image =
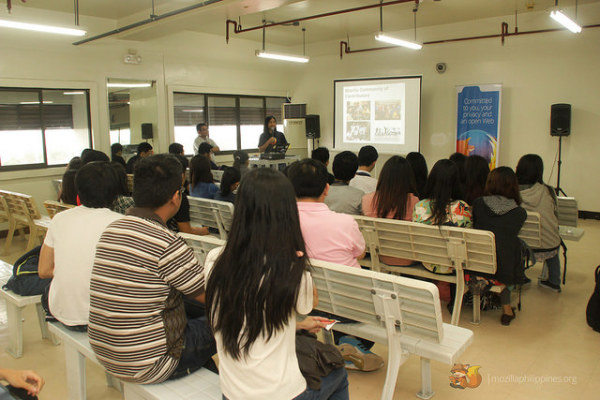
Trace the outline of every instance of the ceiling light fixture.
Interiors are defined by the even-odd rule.
[[[276,53],[267,52],[265,49],[265,29],[263,26],[262,50],[256,50],[255,54],[257,57],[277,60],[301,63],[309,63],[309,58],[305,56],[305,28],[302,28],[303,34],[303,56],[291,55]],[[263,24],[267,24],[265,20],[263,20]]]
[[[0,27],[4,27],[25,30],[48,33],[60,34],[64,35],[77,36],[84,36],[86,33],[86,31],[78,29],[59,27],[53,26],[12,21],[8,20],[0,20]]]
[[[86,93],[83,91],[67,91],[62,93],[64,94],[62,95],[82,95]]]
[[[558,22],[573,33],[581,33],[582,27],[572,20],[561,11],[559,10],[553,10],[550,14],[551,18]]]
[[[38,101],[22,101],[18,104],[27,105],[33,105],[40,104],[40,102]],[[53,101],[43,101],[43,104],[53,104]]]
[[[107,87],[112,88],[142,88],[151,87],[153,83],[125,83],[109,82],[108,84],[107,82]]]
[[[413,42],[393,37],[385,34],[383,28],[383,9],[384,8],[380,7],[380,31],[375,37],[376,40],[390,44],[407,48],[415,50],[420,50],[423,45],[416,42],[416,14],[418,10],[418,2],[417,0],[413,9],[414,17],[414,29],[415,41]],[[380,1],[383,3],[383,0]]]

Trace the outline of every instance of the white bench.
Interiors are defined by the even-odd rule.
[[[41,215],[33,197],[25,194],[0,190],[0,196],[4,197],[11,218],[9,222],[10,225],[5,244],[5,251],[8,252],[16,229],[27,227],[29,230],[29,239],[26,250],[28,251],[35,247],[35,242],[39,239],[42,243],[50,221],[50,217]]]
[[[434,394],[431,380],[430,359],[452,365],[473,341],[473,332],[467,329],[443,323],[438,290],[436,286],[429,282],[354,268],[311,259],[312,266],[311,273],[318,293],[319,303],[316,309],[354,320],[359,323],[333,325],[333,329],[348,334],[375,341],[388,346],[388,358],[386,378],[381,397],[382,400],[392,400],[399,369],[411,354],[421,357],[421,390],[416,395],[423,399],[430,399]]]
[[[49,333],[47,324],[45,320],[45,313],[41,304],[41,295],[27,296],[21,296],[9,290],[1,288],[0,291],[0,297],[4,299],[6,304],[9,336],[9,344],[5,351],[15,358],[19,358],[23,356],[23,321],[22,310],[29,305],[35,305],[42,338],[51,340],[55,345],[60,343]],[[12,272],[12,265],[0,260],[0,269],[4,270],[8,269]],[[6,284],[10,276],[6,276],[0,280],[0,288]]]
[[[126,400],[153,399],[159,400],[166,399],[207,399],[222,400],[218,375],[203,368],[186,377],[157,384],[143,385],[123,382],[106,372],[107,384],[122,392]],[[50,323],[50,331],[62,339],[64,344],[69,400],[80,400],[86,398],[85,358],[101,366],[96,357],[89,343],[87,333],[71,331],[58,322]]]
[[[374,271],[386,271],[457,284],[451,321],[452,325],[458,325],[465,288],[464,272],[471,271],[493,275],[496,271],[496,255],[495,242],[493,233],[487,231],[446,226],[434,226],[408,221],[354,216],[365,239],[367,250],[370,254],[370,261],[363,263],[360,259],[361,265],[369,266]],[[456,275],[435,274],[420,266],[395,266],[386,264],[380,261],[379,256],[388,256],[454,268]],[[474,306],[473,311],[473,321],[478,324],[479,318],[479,306]],[[479,293],[474,293],[473,304],[479,304]]]
[[[234,208],[232,203],[196,197],[188,196],[190,207],[190,222],[194,225],[200,225],[218,229],[220,238],[226,240],[232,223]]]
[[[217,247],[224,246],[226,243],[226,241],[212,236],[206,235],[200,236],[181,232],[177,234],[184,239],[186,243],[194,252],[200,264],[203,266],[207,255],[209,251]]]
[[[558,211],[559,233],[561,237],[565,240],[579,241],[584,234],[585,233],[583,229],[577,227],[578,223],[578,205],[576,199],[573,197],[557,197]]]
[[[541,248],[541,236],[540,213],[527,211],[527,216],[522,228],[519,233],[519,238],[523,240],[528,245],[532,248]]]

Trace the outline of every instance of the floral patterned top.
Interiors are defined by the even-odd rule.
[[[455,200],[447,205],[446,210],[446,221],[444,221],[443,225],[447,225],[466,228],[472,228],[472,215],[470,207],[467,203],[461,200]],[[430,199],[424,199],[415,205],[412,218],[413,222],[417,222],[431,225],[433,221],[430,221],[432,214]],[[432,272],[440,274],[452,274],[454,268],[432,264],[423,263],[424,267]]]

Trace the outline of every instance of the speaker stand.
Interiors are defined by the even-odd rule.
[[[566,197],[568,196],[560,186],[561,165],[562,165],[561,157],[562,153],[562,136],[559,136],[559,145],[558,162],[558,166],[557,181],[556,188],[554,189],[557,196],[561,193]]]

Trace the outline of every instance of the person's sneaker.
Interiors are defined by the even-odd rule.
[[[340,338],[338,348],[343,357],[346,369],[365,371],[373,371],[381,368],[384,364],[383,359],[379,356],[366,349],[359,340],[351,336],[344,336]]]
[[[555,285],[551,283],[547,280],[541,280],[537,282],[539,286],[553,291],[557,293],[561,293],[561,289],[560,285]]]

